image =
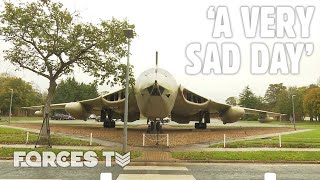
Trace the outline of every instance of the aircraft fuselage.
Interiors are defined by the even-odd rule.
[[[157,68],[152,68],[143,72],[138,78],[135,85],[135,94],[138,106],[141,114],[146,117],[151,119],[158,118],[163,118],[168,116],[171,112],[173,108],[177,94],[178,90],[178,86],[174,77],[170,73],[163,69]]]

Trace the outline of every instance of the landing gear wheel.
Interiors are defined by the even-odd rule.
[[[195,123],[195,129],[199,129],[199,123]]]
[[[150,123],[149,122],[147,133],[150,133],[154,131],[154,125],[155,127],[154,121],[149,121]]]
[[[195,123],[195,129],[207,129],[207,124],[205,123]]]
[[[111,121],[107,119],[108,120],[104,121],[103,126],[105,128],[115,128],[115,121],[111,120]]]
[[[112,120],[110,123],[110,128],[115,128],[115,121]]]
[[[151,132],[154,131],[155,127],[155,123],[156,122],[152,121],[150,123],[150,130]]]
[[[104,121],[103,124],[104,129],[105,128],[108,128],[109,126],[110,121],[106,120],[108,121]]]
[[[157,121],[156,124],[156,130],[157,132],[161,132],[162,130],[162,124],[161,126],[160,121]]]

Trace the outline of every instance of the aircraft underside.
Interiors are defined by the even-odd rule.
[[[195,129],[206,129],[207,127],[207,123],[210,123],[210,115],[208,111],[201,111],[194,115],[188,116],[179,116],[173,113],[172,112],[171,119],[171,120],[181,124],[185,124],[190,122],[191,121],[197,121],[197,123],[195,123]],[[122,122],[123,120],[123,116],[118,113],[116,113],[109,109],[107,109],[101,111],[101,120],[103,123],[103,127],[106,128],[115,128],[116,123],[115,123],[114,119],[121,119]],[[164,123],[164,118],[147,118],[147,123],[148,127],[147,131],[148,133],[161,132],[162,130],[162,126]],[[129,118],[129,122],[140,119],[140,114],[138,114],[138,116],[133,113],[132,113],[128,115],[130,116],[131,114],[131,118]],[[132,117],[135,116],[137,117]]]

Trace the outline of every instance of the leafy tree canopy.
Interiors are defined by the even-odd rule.
[[[269,84],[269,86],[265,94],[265,96],[264,98],[267,104],[268,108],[268,110],[274,111],[275,109],[276,104],[277,104],[279,96],[282,92],[286,90],[286,86],[283,85],[283,83],[278,83],[280,84]]]
[[[307,90],[303,100],[303,106],[305,110],[305,112],[310,116],[311,122],[315,116],[316,117],[320,118],[320,88],[312,88]]]
[[[11,62],[18,67],[29,70],[48,79],[49,83],[48,94],[45,102],[44,112],[49,113],[51,102],[57,86],[56,80],[63,74],[68,74],[72,72],[75,66],[79,67],[85,72],[97,78],[101,83],[105,82],[113,84],[125,82],[125,73],[126,65],[119,63],[120,59],[126,56],[126,50],[127,40],[122,31],[129,28],[133,29],[135,25],[129,24],[127,20],[120,21],[115,19],[106,21],[102,20],[97,24],[87,23],[81,22],[79,13],[70,13],[68,9],[64,8],[62,3],[56,2],[49,0],[44,1],[38,0],[32,2],[22,3],[24,2],[15,3],[8,1],[4,1],[4,9],[1,13],[0,18],[0,34],[8,44],[7,48],[4,52],[4,59]]]
[[[12,111],[14,112],[25,106],[30,106],[40,102],[43,102],[43,99],[41,93],[33,88],[31,84],[25,81],[20,78],[0,75],[0,106],[1,114],[4,115],[8,115],[9,113],[10,104],[11,96],[11,88],[13,91],[13,96]]]
[[[235,106],[237,105],[237,98],[232,96],[232,97],[227,98],[226,100],[226,104],[232,105]]]
[[[246,86],[245,88],[239,96],[239,105],[244,107],[257,109],[261,109],[261,108],[263,105],[263,98],[256,96],[249,87],[250,86]]]
[[[62,80],[57,86],[56,94],[55,95],[53,99],[53,103],[58,103],[71,102],[83,100],[97,97],[98,95],[97,88],[97,84],[94,83],[90,84],[81,83],[77,82],[74,78],[67,78],[66,80]]]

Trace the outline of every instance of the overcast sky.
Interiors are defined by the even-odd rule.
[[[76,10],[80,12],[83,21],[94,22],[99,22],[99,19],[107,20],[113,18],[122,19],[127,18],[129,22],[135,24],[138,36],[133,41],[131,47],[131,62],[134,66],[134,73],[136,78],[142,71],[155,66],[155,50],[159,51],[159,67],[167,70],[175,77],[178,83],[200,95],[223,103],[228,96],[237,96],[243,90],[246,85],[249,85],[257,95],[263,96],[267,88],[270,83],[283,83],[288,86],[301,86],[316,83],[317,79],[320,75],[319,71],[320,61],[319,55],[320,51],[319,43],[320,37],[320,0],[303,0],[289,1],[269,0],[265,1],[261,0],[251,1],[226,0],[176,1],[164,0],[155,2],[153,1],[141,1],[121,0],[113,1],[91,0],[70,0],[63,2],[65,6],[72,11]],[[293,7],[298,6],[315,6],[315,10],[311,24],[310,34],[310,38],[260,38],[258,37],[249,39],[245,38],[243,28],[241,21],[240,6],[291,6]],[[263,42],[268,44],[270,53],[275,42],[310,42],[314,44],[314,50],[312,56],[307,56],[303,55],[300,62],[300,73],[297,75],[272,75],[268,74],[260,75],[252,75],[250,72],[250,43],[254,42]],[[187,75],[185,72],[186,65],[190,64],[185,54],[186,48],[192,42],[200,42],[204,48],[208,42],[216,42],[220,44],[224,42],[232,42],[239,45],[241,53],[241,66],[239,72],[233,75]],[[233,34],[233,38],[212,38],[213,20],[207,18],[207,11],[210,6],[227,6],[229,12],[232,30]],[[1,58],[0,72],[7,72],[21,77],[25,80],[37,84],[41,90],[45,90],[48,86],[48,82],[46,79],[27,71],[16,72],[14,66],[6,62]],[[75,69],[74,73],[76,80],[90,83],[93,79],[82,73],[79,69]],[[99,86],[99,91],[110,91],[118,89],[105,86]],[[299,31],[299,21],[297,18],[295,30]],[[4,48],[2,43],[1,52]],[[124,57],[123,62],[127,61]]]

